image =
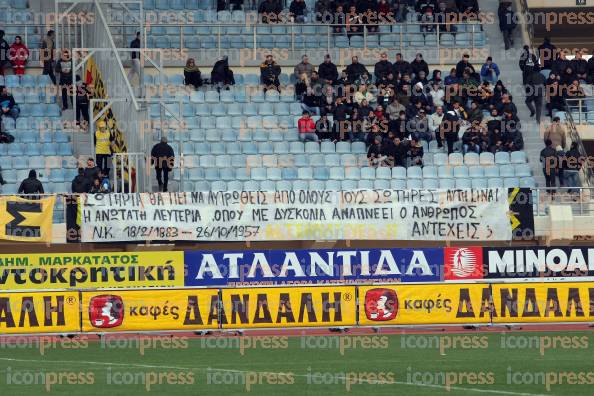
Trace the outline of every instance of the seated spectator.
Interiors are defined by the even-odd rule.
[[[324,18],[325,15],[332,15],[332,8],[333,2],[330,0],[316,0],[314,7],[315,15],[316,13],[316,18],[315,22],[318,23],[325,23],[326,20]]]
[[[361,116],[358,108],[354,108],[351,113],[350,118],[349,128],[348,130],[349,134],[349,138],[351,142],[358,141],[364,142],[366,137],[365,134],[365,119]]]
[[[357,104],[361,105],[364,100],[368,103],[371,102],[375,102],[375,97],[369,90],[367,85],[363,84],[361,85],[360,85],[358,90],[355,95],[354,99]]]
[[[20,185],[18,190],[18,194],[43,194],[44,190],[41,182],[37,178],[37,174],[35,170],[30,170],[29,177],[23,180]]]
[[[201,76],[201,71],[195,63],[194,58],[189,58],[186,63],[186,65],[184,68],[184,81],[185,85],[194,87],[196,89],[202,86],[203,82]]]
[[[78,168],[78,173],[72,181],[71,185],[71,189],[72,193],[89,193],[91,190],[91,182],[85,175],[85,168]]]
[[[346,16],[342,4],[338,4],[335,11],[334,16],[334,23],[332,26],[332,30],[333,34],[338,35],[343,35],[346,30]]]
[[[326,85],[323,91],[323,93],[319,99],[320,101],[319,105],[320,107],[320,111],[321,115],[333,114],[336,106],[336,100],[337,96],[335,95],[333,87],[330,85]]]
[[[433,139],[433,135],[429,127],[429,121],[426,114],[425,109],[421,108],[418,112],[416,116],[410,121],[410,128],[412,132],[412,136],[418,141],[423,140],[429,142]]]
[[[388,57],[386,52],[382,52],[380,56],[380,61],[377,62],[374,67],[374,76],[376,77],[376,81],[382,80],[386,78],[388,74],[392,71],[393,65],[388,61]]]
[[[388,116],[390,120],[396,120],[399,116],[400,112],[405,111],[406,108],[401,104],[399,102],[397,99],[395,99],[387,106],[386,107],[386,113]]]
[[[443,119],[444,115],[444,110],[443,106],[436,106],[435,112],[431,114],[428,118],[428,129],[432,135],[436,137],[437,138],[439,134],[439,127]]]
[[[369,161],[369,165],[375,167],[384,166],[388,166],[388,157],[385,153],[382,144],[382,137],[378,135],[374,137],[373,144],[369,146],[368,150],[367,155]]]
[[[565,104],[563,94],[561,91],[558,81],[553,81],[552,85],[547,85],[546,97],[547,101],[547,106],[548,116],[552,118],[553,116],[553,110],[563,111],[565,108]]]
[[[338,79],[338,73],[336,65],[332,63],[330,55],[326,54],[324,58],[324,62],[319,65],[318,70],[318,74],[320,79],[323,83],[330,84],[334,84]]]
[[[315,132],[316,132],[316,126],[308,111],[303,111],[302,116],[298,121],[299,140],[303,142],[312,141],[318,142],[318,137]]]
[[[4,76],[6,74],[5,72],[11,65],[9,53],[10,49],[8,42],[4,39],[5,33],[3,30],[0,30],[0,75]]]
[[[216,85],[218,90],[224,86],[234,85],[235,81],[233,71],[229,67],[228,60],[227,55],[223,56],[215,63],[211,72],[211,84]]]
[[[470,68],[471,72],[470,73],[472,74],[477,73],[476,72],[473,66],[469,61],[469,54],[465,53],[462,59],[457,63],[456,68],[456,77],[460,79],[463,78],[464,70],[465,72],[467,68]]]
[[[282,6],[280,1],[276,0],[264,0],[258,8],[258,13],[261,14],[261,19],[262,23],[276,23],[278,20],[278,16],[282,11]]]
[[[15,41],[10,47],[9,53],[9,57],[12,64],[15,75],[25,75],[25,66],[29,57],[29,51],[26,45],[22,41],[21,36],[15,36]]]
[[[311,114],[318,115],[320,114],[320,97],[316,95],[312,88],[307,88],[306,94],[303,97],[301,107],[306,111]]]
[[[423,55],[421,53],[417,53],[417,54],[414,60],[410,64],[411,70],[414,78],[418,75],[420,71],[424,71],[426,76],[429,75],[429,70],[427,62],[423,59]]]
[[[486,61],[483,65],[480,72],[481,80],[486,81],[492,84],[494,84],[499,80],[500,70],[497,64],[492,61],[492,57],[490,55]]]
[[[307,11],[306,4],[304,0],[293,0],[290,5],[289,9],[291,20],[295,23],[304,23],[306,19]]]
[[[96,194],[103,193],[102,188],[101,181],[99,178],[95,178],[93,181],[93,182],[90,189],[89,188],[89,193],[94,194]]]
[[[428,93],[430,100],[434,108],[438,107],[439,106],[443,106],[444,104],[445,91],[437,81],[432,81],[430,89]]]
[[[10,94],[5,86],[0,86],[0,112],[1,110],[0,116],[8,116],[12,118],[16,121],[20,113],[20,110],[18,105],[15,101],[13,96]]]
[[[348,80],[351,84],[360,79],[361,75],[368,72],[366,68],[363,64],[359,63],[358,57],[353,55],[351,64],[347,66],[346,71],[348,78]]]
[[[394,101],[395,97],[392,88],[387,87],[381,89],[378,96],[377,97],[377,104],[382,106],[386,108]]]
[[[327,115],[322,115],[316,123],[316,134],[319,140],[329,140],[335,142],[339,140],[339,136],[334,133],[333,125],[332,124],[327,117]]]
[[[479,128],[471,127],[463,134],[462,138],[462,142],[463,154],[465,154],[469,152],[473,152],[479,154],[480,152],[480,132]]]
[[[62,98],[62,109],[67,110],[69,106],[69,101],[72,84],[73,80],[72,67],[72,59],[69,50],[63,50],[60,60],[56,64],[55,72],[60,74],[59,80],[59,84],[61,88]]]
[[[571,65],[574,71],[577,78],[581,81],[587,82],[588,74],[588,65],[587,61],[583,59],[583,55],[582,51],[576,51],[575,58],[571,61]]]
[[[587,63],[588,67],[588,71],[587,82],[591,84],[594,84],[594,56],[591,56]]]
[[[571,66],[571,61],[565,57],[567,56],[567,50],[564,50],[559,52],[557,58],[553,61],[551,69],[551,72],[557,75],[559,75],[565,71],[567,67]]]
[[[104,193],[108,193],[112,192],[110,179],[109,178],[108,174],[106,174],[101,171],[99,173],[99,177],[101,188],[100,192]]]
[[[576,78],[577,80],[577,75],[571,66],[568,66],[565,71],[561,73],[560,78],[560,82],[562,85],[567,86],[571,84]]]
[[[422,88],[429,83],[429,82],[426,75],[424,71],[421,70],[415,77],[412,81],[412,85],[414,86],[420,83]]]
[[[399,136],[394,136],[393,140],[393,144],[391,146],[390,150],[387,155],[388,155],[388,159],[390,164],[394,166],[406,167],[407,157],[408,151],[406,145]]]
[[[272,55],[267,55],[264,62],[260,65],[260,73],[261,83],[265,85],[264,92],[268,89],[274,89],[279,90],[280,85],[279,76],[281,73],[281,69],[279,65],[274,61]]]
[[[410,65],[410,63],[403,59],[402,55],[401,53],[397,53],[395,62],[393,64],[393,72],[395,76],[399,76],[398,75],[402,76],[405,74],[410,74],[412,73],[412,69]]]
[[[303,55],[300,63],[295,66],[294,71],[294,75],[296,83],[295,86],[295,94],[299,97],[303,94],[308,86],[310,86],[310,80],[312,76],[314,69],[313,64],[309,63],[309,59],[307,55]]]
[[[352,36],[359,35],[363,35],[363,19],[361,15],[357,11],[355,5],[351,5],[346,16],[345,15],[346,23],[346,31],[349,41]]]
[[[456,68],[452,68],[449,75],[445,77],[444,82],[445,86],[447,86],[455,84],[459,82],[459,80],[457,76],[456,75]]]
[[[440,32],[453,33],[457,32],[457,28],[454,23],[458,18],[457,11],[449,7],[446,2],[440,2],[436,11],[436,20],[439,24]]]
[[[520,125],[518,120],[514,119],[513,115],[511,111],[507,110],[504,115],[501,125],[502,137],[503,142],[504,150],[509,152],[518,151],[523,149],[523,139],[522,135],[520,131]]]
[[[421,16],[420,23],[421,21],[421,32],[425,34],[430,33],[434,33],[436,30],[436,16],[434,15],[433,8],[427,7],[425,11]]]
[[[422,146],[417,139],[413,137],[410,142],[408,153],[409,162],[410,166],[423,166],[423,160],[424,150]]]
[[[368,118],[370,113],[374,113],[372,108],[368,103],[367,99],[363,99],[360,104],[358,104],[359,115],[360,114],[362,118]]]
[[[482,122],[483,114],[482,110],[479,105],[477,101],[472,101],[471,104],[470,110],[468,114],[468,121],[472,124],[479,124]]]

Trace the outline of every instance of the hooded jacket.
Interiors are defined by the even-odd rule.
[[[23,180],[18,190],[18,194],[43,194],[44,190],[41,182],[37,179],[37,175],[35,170],[30,170],[29,177]]]

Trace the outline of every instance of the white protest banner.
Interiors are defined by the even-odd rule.
[[[511,240],[512,232],[508,212],[507,189],[474,189],[469,190],[380,190],[329,191],[325,190],[264,192],[259,191],[111,194],[86,195],[82,202],[81,230],[83,242],[144,241],[149,240],[235,241],[296,240],[438,240],[471,241]]]

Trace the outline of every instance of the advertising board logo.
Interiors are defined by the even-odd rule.
[[[384,288],[373,288],[375,289],[368,290],[365,295],[365,312],[367,319],[374,321],[387,321],[392,320],[396,317],[398,310],[398,298],[395,290]]]
[[[463,248],[445,248],[445,252],[444,257],[445,261],[444,270],[446,280],[475,279],[483,279],[483,261],[482,248],[476,247],[465,247]]]
[[[100,328],[112,328],[120,326],[122,324],[124,317],[124,306],[122,298],[120,296],[110,295],[101,295],[92,297],[89,303],[89,319],[93,327]]]

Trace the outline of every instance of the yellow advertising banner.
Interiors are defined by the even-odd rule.
[[[370,286],[359,287],[359,324],[376,326],[387,325],[444,324],[485,323],[490,323],[490,290],[489,285],[467,284],[441,284],[394,285]]]
[[[272,328],[330,326],[352,326],[356,324],[356,309],[355,286],[328,286],[322,287],[311,286],[307,287],[255,288],[222,289],[222,307],[221,318],[224,319],[223,328]]]
[[[124,290],[120,291],[116,290],[91,292],[82,292],[82,332],[110,332],[180,330],[215,329],[219,327],[219,298],[218,289],[180,289],[176,290]]]
[[[87,253],[28,254],[0,255],[0,289],[6,290],[57,289],[120,288],[149,287],[180,287],[184,285],[184,256],[182,251],[171,251],[167,252],[109,252]]]
[[[0,239],[27,242],[51,242],[52,238],[52,225],[55,196],[46,197],[35,200],[31,199],[27,199],[15,196],[4,196],[0,198]]]
[[[79,292],[33,292],[29,293],[0,293],[0,334],[22,334],[79,332],[80,328],[79,314],[80,310]]]
[[[594,318],[594,282],[569,282],[567,283],[520,283],[493,284],[493,323],[510,323],[533,322],[539,323],[552,322],[592,322]]]

